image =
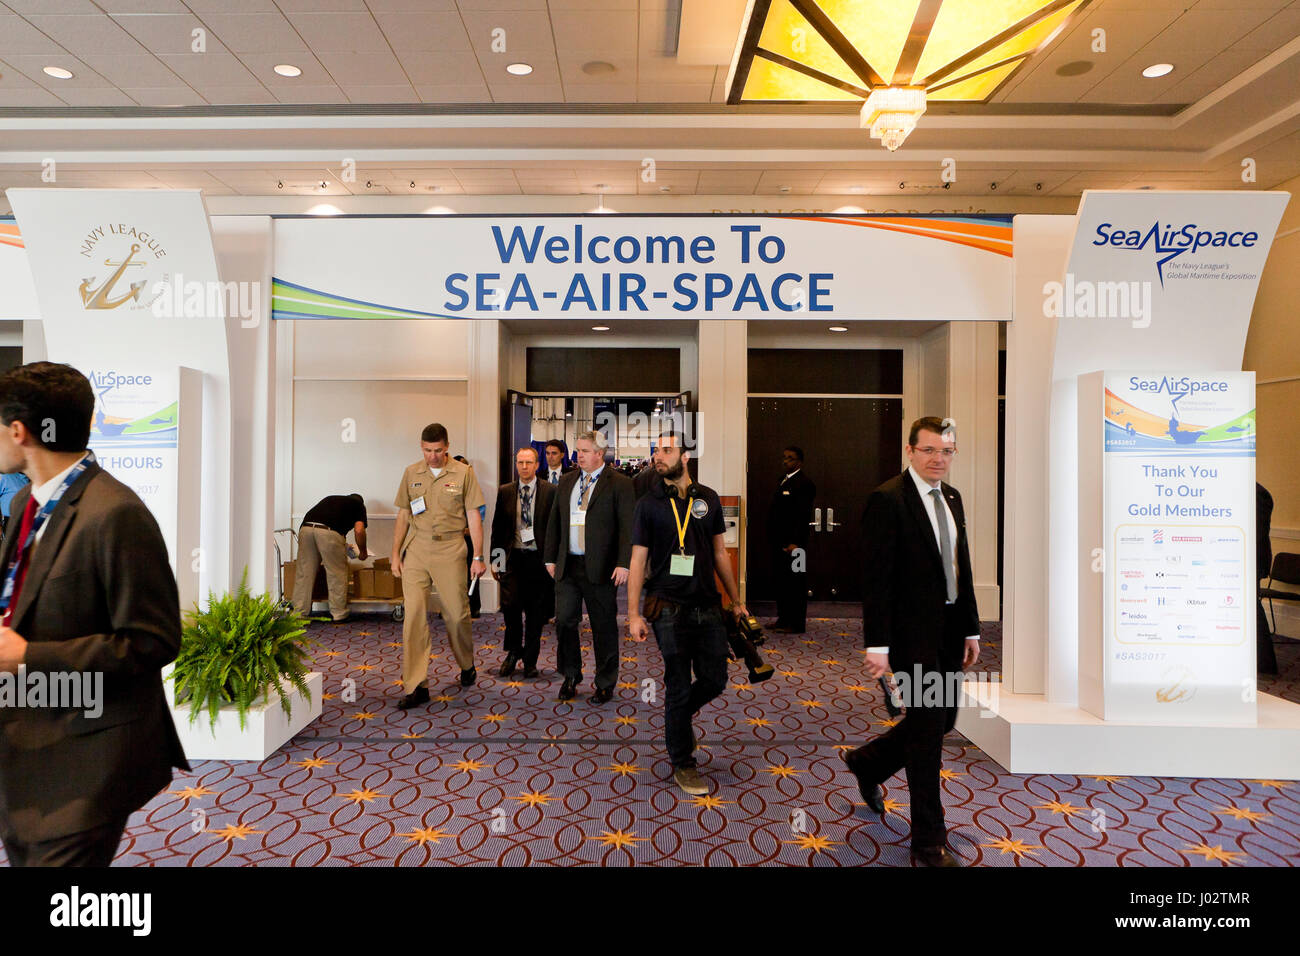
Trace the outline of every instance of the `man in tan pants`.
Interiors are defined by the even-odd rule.
[[[466,546],[463,532],[467,523],[473,547],[472,578],[480,578],[487,570],[483,557],[483,531],[479,507],[485,503],[472,469],[448,456],[448,433],[440,423],[427,425],[421,435],[422,460],[406,468],[394,502],[398,511],[391,562],[393,575],[402,579],[405,611],[403,638],[403,682],[405,695],[397,706],[405,710],[430,700],[427,685],[430,645],[427,615],[429,587],[436,586],[452,650],[461,669],[460,684],[468,687],[476,681],[473,651],[472,629],[465,583]]]
[[[329,495],[307,512],[299,529],[293,599],[296,609],[305,616],[310,616],[312,609],[312,593],[318,568],[323,564],[325,568],[331,616],[336,624],[350,619],[347,608],[349,571],[346,536],[350,531],[354,533],[360,558],[367,558],[366,541],[367,516],[363,496],[355,493],[350,495]]]

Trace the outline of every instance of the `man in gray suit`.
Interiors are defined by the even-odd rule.
[[[65,694],[50,694],[37,706],[0,706],[0,833],[12,866],[109,866],[129,817],[172,780],[172,767],[189,769],[164,698],[160,669],[176,658],[182,638],[177,589],[159,526],[138,496],[99,467],[87,447],[95,399],[89,381],[71,366],[38,361],[0,374],[0,472],[24,471],[32,481],[14,497],[14,513],[0,550],[0,571],[5,577],[0,599],[0,677],[32,684],[33,675],[44,675],[46,688],[63,687]],[[102,690],[71,702],[67,690],[77,687]]]
[[[605,465],[607,442],[602,432],[590,431],[579,435],[576,441],[579,468],[563,474],[558,485],[545,542],[545,563],[556,584],[557,669],[564,678],[558,699],[572,700],[583,675],[578,630],[584,602],[591,623],[596,669],[591,703],[598,705],[611,700],[618,673],[617,589],[625,584],[630,569],[635,492],[630,478]]]

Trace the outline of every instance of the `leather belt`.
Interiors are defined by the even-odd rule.
[[[334,530],[327,525],[316,522],[303,522],[301,526],[319,528],[332,531]]]
[[[457,539],[463,539],[464,535],[463,532],[455,532],[442,534],[436,533],[432,534],[432,539],[435,541],[441,541]]]

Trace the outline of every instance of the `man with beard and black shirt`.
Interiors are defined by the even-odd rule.
[[[628,627],[633,638],[644,638],[650,622],[664,660],[665,700],[665,741],[677,785],[688,794],[703,795],[710,789],[696,768],[692,716],[726,689],[728,645],[720,599],[714,579],[715,571],[731,600],[730,612],[740,617],[749,616],[741,601],[724,540],[725,527],[719,498],[713,490],[691,481],[687,466],[690,453],[682,448],[680,435],[661,436],[654,458],[658,480],[636,505],[633,521],[631,566],[628,581]],[[646,593],[645,608],[640,607],[643,588]]]

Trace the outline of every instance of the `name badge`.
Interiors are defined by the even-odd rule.
[[[679,576],[693,576],[693,569],[694,555],[686,555],[676,554],[671,556],[670,565],[670,575]]]
[[[575,527],[585,525],[587,512],[584,510],[576,510],[571,511],[570,524]]]
[[[532,543],[535,539],[534,531],[531,527],[522,529],[520,534],[521,542],[525,544]]]
[[[410,505],[410,509],[413,515],[419,515],[425,512],[427,508],[424,496],[422,495],[419,497],[411,500]]]

